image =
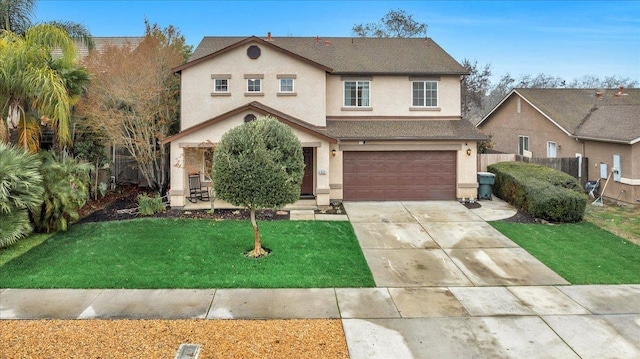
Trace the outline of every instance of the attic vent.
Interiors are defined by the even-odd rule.
[[[261,50],[258,46],[254,45],[251,45],[247,50],[247,56],[251,59],[255,59],[259,58],[261,54]]]
[[[249,114],[244,117],[244,122],[246,123],[256,120],[256,116],[252,114]]]

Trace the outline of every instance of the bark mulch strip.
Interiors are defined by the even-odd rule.
[[[42,320],[0,320],[0,357],[5,358],[174,358],[181,343],[202,344],[199,359],[218,358],[349,358],[341,320],[318,319],[314,320]]]

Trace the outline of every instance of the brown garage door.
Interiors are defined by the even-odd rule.
[[[391,151],[389,152],[344,152],[343,171],[343,188],[345,200],[449,200],[456,198],[456,153],[452,151]]]

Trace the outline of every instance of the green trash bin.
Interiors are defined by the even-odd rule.
[[[478,193],[478,199],[485,199],[492,200],[492,187],[495,182],[495,174],[488,172],[477,172],[477,179],[479,184]]]

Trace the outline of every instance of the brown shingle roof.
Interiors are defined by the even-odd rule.
[[[467,140],[474,141],[487,139],[487,137],[483,134],[468,121],[464,120],[352,120],[348,121],[332,120],[327,120],[327,134],[332,137],[342,140],[371,140],[375,139],[412,140]]]
[[[624,95],[616,96],[620,89],[599,90],[595,89],[516,89],[517,92],[570,133],[578,137],[585,137],[597,139],[628,142],[640,137],[640,89],[623,89]]]
[[[582,138],[629,143],[640,140],[640,104],[630,105],[609,105],[599,106],[591,114],[578,128],[575,133],[577,137]]]
[[[191,62],[203,59],[214,54],[221,52],[237,43],[248,39],[295,54],[330,69],[336,74],[467,74],[466,69],[462,66],[430,38],[345,38],[335,37],[325,38],[303,37],[274,37],[269,41],[254,37],[249,38],[241,37],[204,37],[192,55],[188,63],[180,67],[181,70],[188,67]]]

